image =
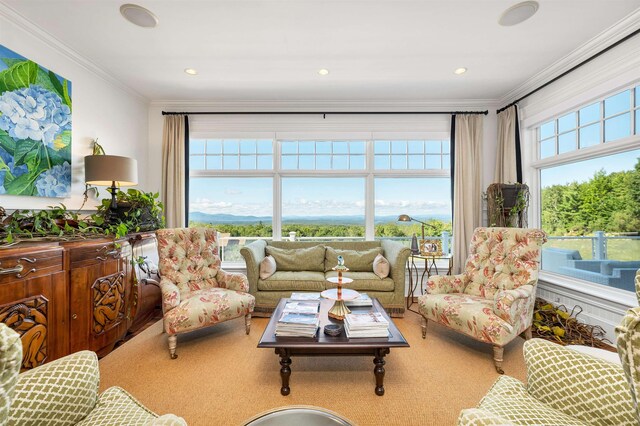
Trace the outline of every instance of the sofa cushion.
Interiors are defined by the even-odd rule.
[[[325,288],[325,275],[323,272],[311,271],[283,271],[277,270],[272,276],[265,280],[261,279],[258,280],[258,290],[265,291],[323,291]]]
[[[377,255],[382,253],[382,247],[363,250],[347,250],[335,249],[331,247],[326,248],[324,271],[327,272],[332,270],[338,263],[337,257],[340,255],[344,258],[344,264],[351,272],[373,272],[373,263]]]
[[[343,287],[359,291],[386,291],[393,292],[395,288],[395,282],[390,278],[381,279],[374,272],[350,272],[343,273],[343,277],[355,280],[351,283],[343,285]],[[337,277],[337,272],[333,271],[326,272],[326,278]],[[326,281],[326,288],[333,288],[337,287],[337,284]]]
[[[319,245],[307,248],[287,249],[278,248],[271,246],[265,247],[265,253],[272,256],[275,259],[277,271],[311,271],[324,272],[325,246]]]
[[[275,260],[272,256],[268,255],[260,263],[260,268],[259,273],[260,279],[267,279],[276,272],[277,266]]]
[[[94,410],[77,425],[80,426],[88,425],[95,426],[106,426],[118,424],[144,424],[151,421],[157,417],[154,413],[147,409],[127,392],[121,388],[117,387],[111,387],[101,394]]]
[[[614,269],[631,268],[636,269],[640,268],[640,261],[602,261],[600,265],[600,273],[607,275],[613,275]]]

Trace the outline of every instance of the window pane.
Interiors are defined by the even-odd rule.
[[[604,104],[605,117],[608,117],[612,115],[626,111],[630,110],[630,89],[605,99]]]
[[[591,146],[598,145],[600,141],[600,130],[601,126],[600,123],[596,123],[582,128],[581,127],[579,136],[580,140],[580,148],[583,148]]]
[[[391,162],[391,168],[394,169],[406,169],[407,167],[407,159],[406,155],[392,155]]]
[[[386,170],[390,169],[390,160],[389,156],[385,156],[377,155],[375,157],[375,169],[382,170]]]
[[[221,154],[222,152],[222,141],[220,140],[207,140],[206,143],[206,153],[209,154]]]
[[[392,237],[404,239],[405,244],[409,246],[411,237],[414,233],[421,239],[422,227],[419,222],[397,222],[399,214],[406,214],[428,224],[425,228],[425,236],[441,237],[443,231],[451,232],[450,178],[376,178],[374,183],[375,187],[375,213],[374,217],[376,238]],[[417,194],[428,194],[428,196],[417,196]]]
[[[634,292],[633,276],[640,258],[640,239],[628,236],[640,228],[640,219],[632,206],[638,206],[637,194],[629,190],[629,183],[640,178],[640,149],[540,170],[541,224],[549,239],[542,250],[542,268],[547,271]],[[631,273],[624,272],[631,267]]]
[[[315,167],[315,157],[312,155],[300,155],[299,158],[299,169],[304,170],[313,170]]]
[[[441,152],[441,141],[426,141],[426,153],[435,154],[440,154]]]
[[[638,135],[640,135],[640,109],[637,109],[635,113],[635,128],[636,126],[635,133]]]
[[[205,157],[203,156],[190,156],[189,165],[190,170],[203,170],[205,167]]]
[[[604,127],[605,125],[605,142],[608,142],[630,136],[630,115],[631,114],[627,113],[610,119],[605,120]]]
[[[260,154],[272,154],[273,152],[273,142],[270,140],[259,140],[257,143],[257,152]]]
[[[254,140],[244,140],[240,141],[240,152],[243,154],[255,154],[256,152],[256,141]]]
[[[352,155],[350,158],[350,169],[353,170],[364,170],[365,168],[365,156],[363,155]]]
[[[365,154],[365,142],[363,141],[353,141],[349,143],[350,153],[353,154]]]
[[[450,156],[448,155],[443,155],[442,158],[442,168],[445,169],[450,169]]]
[[[599,121],[601,117],[600,107],[601,103],[597,102],[579,110],[579,120],[581,126],[595,121]]]
[[[189,181],[189,226],[193,227],[200,226],[212,227],[221,233],[220,250],[221,259],[226,262],[242,262],[244,258],[240,254],[241,247],[255,240],[237,237],[272,237],[273,185],[271,178],[196,178],[192,177]]]
[[[206,159],[206,169],[209,170],[218,170],[222,169],[222,157],[220,156],[207,156]]]
[[[556,155],[555,137],[550,139],[547,139],[540,142],[540,159],[547,158]]]
[[[235,170],[239,169],[239,158],[236,156],[223,156],[223,166],[225,170]]]
[[[364,237],[364,200],[365,178],[282,178],[282,226],[283,236],[288,237],[291,231],[296,232],[296,238],[304,240],[322,237]]]
[[[558,133],[562,133],[576,128],[576,116],[575,111],[571,113],[563,116],[558,119]]]
[[[429,169],[441,169],[441,156],[427,155],[426,158],[426,168]]]
[[[270,155],[259,155],[257,158],[257,164],[258,162],[257,168],[261,170],[268,170],[273,168],[273,163],[272,158],[274,158]]]
[[[331,154],[331,150],[332,150],[331,146],[331,142],[326,141],[322,141],[320,142],[316,142],[316,152],[320,154]]]
[[[391,149],[393,154],[406,154],[407,150],[407,145],[406,141],[391,141]]]
[[[442,141],[443,154],[444,153],[450,153],[450,141],[446,140],[444,141]]]
[[[281,150],[282,154],[296,154],[297,152],[297,142],[293,141],[285,141],[281,142]]]
[[[282,163],[281,167],[284,169],[288,170],[297,169],[297,165],[298,157],[296,156],[282,156]]]
[[[424,153],[424,141],[418,140],[410,140],[412,141],[408,141],[408,152],[411,154],[420,154]]]
[[[318,155],[316,158],[316,169],[319,170],[330,170],[331,168],[331,156],[329,155]]]
[[[542,124],[540,127],[540,140],[545,139],[550,137],[554,135],[555,133],[555,120]]]
[[[205,152],[205,142],[206,141],[202,140],[191,139],[189,142],[189,148],[190,154],[204,154]]]
[[[390,153],[390,142],[388,141],[375,141],[374,144],[374,148],[375,154],[386,154]]]
[[[333,169],[336,170],[347,170],[349,166],[348,161],[349,161],[349,157],[345,155],[334,155],[333,158]]]
[[[239,151],[239,141],[235,140],[224,140],[223,143],[223,148],[224,154],[237,154]]]
[[[347,142],[333,142],[333,153],[336,154],[347,154],[348,152],[348,146]]]
[[[256,165],[256,156],[250,156],[244,155],[240,157],[240,169],[245,170],[254,170],[257,168]]]
[[[299,141],[298,144],[299,153],[302,154],[313,154],[315,151],[315,143],[312,141]]]
[[[640,107],[640,86],[639,86],[635,88],[635,105],[636,107]]]
[[[424,155],[409,155],[408,160],[408,168],[416,170],[424,169]]]
[[[559,154],[560,154],[576,150],[576,131],[571,131],[573,132],[566,133],[558,136],[558,144]]]

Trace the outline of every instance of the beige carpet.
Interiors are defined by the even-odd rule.
[[[100,361],[101,390],[116,385],[124,388],[157,413],[173,413],[184,417],[190,425],[236,425],[262,411],[284,405],[316,405],[335,411],[360,425],[454,425],[461,409],[475,406],[497,378],[492,359],[492,348],[435,324],[430,324],[426,341],[421,338],[418,315],[408,311],[404,319],[394,319],[411,347],[392,350],[386,358],[385,395],[379,398],[374,393],[373,357],[292,357],[291,394],[285,397],[280,394],[279,358],[272,350],[255,348],[268,320],[254,317],[250,336],[245,335],[243,319],[234,320],[179,337],[177,350],[179,358],[170,360],[165,336],[160,321],[117,349]],[[505,348],[504,371],[509,375],[524,381],[525,376],[521,337]]]

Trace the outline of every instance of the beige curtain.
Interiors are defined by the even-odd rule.
[[[495,183],[514,183],[518,181],[517,174],[516,139],[516,132],[518,132],[516,106],[514,105],[501,112],[497,115],[498,123],[498,134],[496,160],[496,166],[494,180]]]
[[[164,115],[162,158],[162,185],[161,194],[165,209],[166,226],[169,228],[177,228],[185,226],[185,141],[185,117],[181,115]]]
[[[453,269],[458,273],[463,270],[468,253],[468,247],[475,228],[481,225],[481,198],[482,194],[481,183],[481,171],[483,128],[484,115],[480,114],[455,115],[455,142],[454,175],[453,250]]]

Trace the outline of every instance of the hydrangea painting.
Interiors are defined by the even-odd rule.
[[[71,82],[6,48],[0,44],[0,194],[5,194],[62,198],[70,196],[71,186],[71,131],[72,127],[71,114]]]

